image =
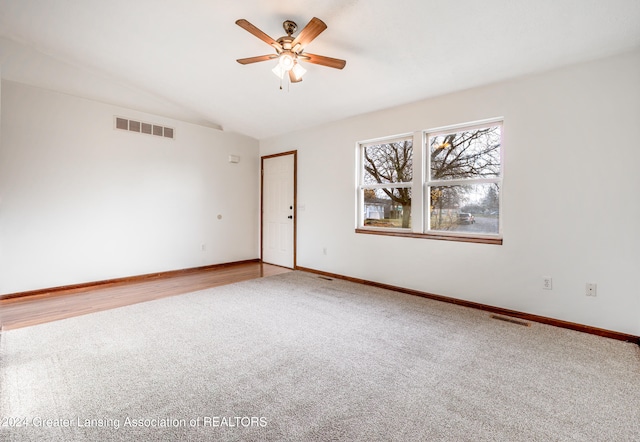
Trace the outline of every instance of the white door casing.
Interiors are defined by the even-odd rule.
[[[294,268],[295,230],[295,164],[296,156],[294,152],[275,156],[263,157],[262,162],[262,258],[263,262],[290,268]]]

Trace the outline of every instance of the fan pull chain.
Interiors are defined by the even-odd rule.
[[[287,90],[288,94],[290,92],[290,88],[291,82],[288,76],[288,75],[284,76],[280,79],[280,84],[279,89],[282,90],[283,90],[283,81],[285,81],[287,85]],[[287,79],[288,80],[284,80],[284,77],[286,77]]]

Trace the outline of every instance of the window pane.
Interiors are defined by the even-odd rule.
[[[364,189],[364,207],[363,222],[364,226],[394,228],[411,228],[411,187],[404,188]]]
[[[432,180],[498,177],[500,172],[501,125],[487,128],[467,130],[453,133],[434,136],[430,136],[428,141],[431,164],[430,176]]]
[[[388,143],[366,146],[363,149],[363,164],[364,168],[363,179],[363,184],[393,183],[412,182],[412,156],[413,152],[412,139]]]
[[[429,187],[430,203],[430,230],[435,230],[455,232],[468,232],[490,234],[499,234],[499,185],[494,183],[483,184]]]

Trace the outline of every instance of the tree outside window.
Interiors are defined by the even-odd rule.
[[[363,222],[364,226],[391,228],[402,228],[407,229],[411,227],[411,190],[413,171],[413,138],[403,138],[397,140],[376,144],[362,146],[362,162],[363,166],[361,187],[364,205]]]
[[[359,226],[364,229],[389,230],[407,231],[406,235],[440,237],[444,234],[465,237],[498,237],[500,233],[500,193],[502,186],[502,122],[494,122],[489,124],[461,127],[453,130],[431,131],[424,134],[424,164],[413,164],[413,136],[408,136],[377,142],[364,143],[360,145],[359,199],[360,211]],[[424,201],[412,201],[413,178],[425,175],[424,188]],[[424,212],[425,225],[420,232],[411,224],[412,208]],[[485,242],[502,243],[491,240]]]
[[[454,132],[427,134],[428,153],[427,160],[429,173],[426,184],[429,202],[428,230],[455,232],[469,232],[481,234],[499,234],[499,194],[501,186],[501,124],[495,124],[487,127],[465,129]]]

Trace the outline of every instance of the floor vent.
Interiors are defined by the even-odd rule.
[[[530,323],[516,319],[508,317],[501,316],[495,315],[490,315],[491,318],[519,325],[529,327]]]
[[[175,132],[173,128],[166,127],[149,123],[132,120],[120,117],[115,117],[115,128],[117,129],[146,134],[167,138],[174,139]]]
[[[333,281],[333,279],[328,277],[320,276],[317,277],[320,279],[331,281]]]

